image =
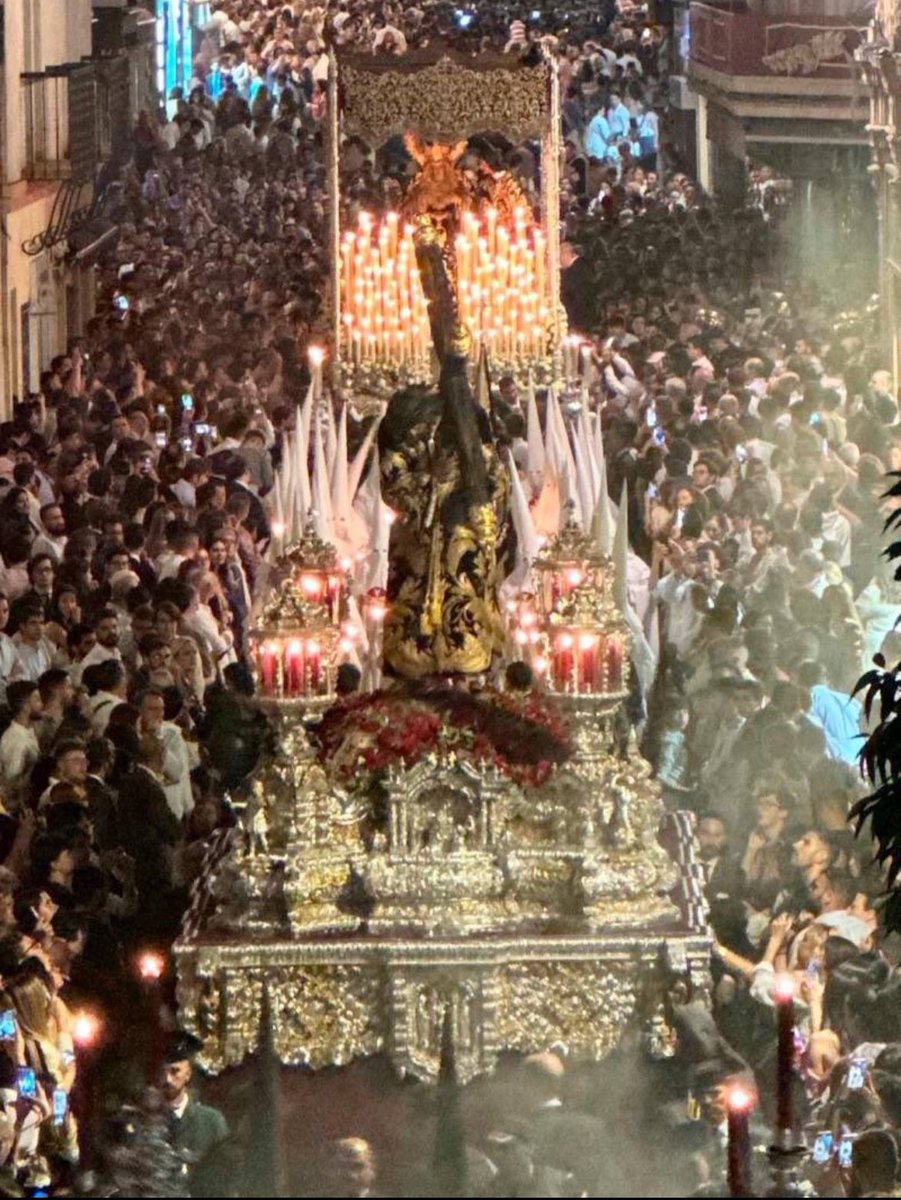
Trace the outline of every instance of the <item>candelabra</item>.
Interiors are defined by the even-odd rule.
[[[551,693],[573,697],[600,697],[612,702],[621,699],[627,690],[627,670],[630,634],[613,596],[614,565],[611,558],[602,554],[575,521],[571,510],[561,532],[541,550],[533,565],[534,590],[522,592],[510,610],[514,646],[521,658],[529,663]]]
[[[313,710],[325,707],[334,698],[337,669],[341,662],[353,657],[355,637],[359,635],[347,618],[347,575],[334,548],[310,532],[278,561],[278,574],[281,578],[261,612],[257,627],[251,634],[252,656],[260,695],[266,699],[297,702]]]

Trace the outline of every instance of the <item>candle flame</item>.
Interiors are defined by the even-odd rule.
[[[138,963],[138,968],[142,978],[148,981],[160,979],[164,973],[165,967],[165,961],[160,953],[152,952],[148,952],[140,956]]]
[[[308,356],[311,364],[316,367],[321,366],[325,358],[325,351],[322,347],[316,346],[310,346],[308,349]]]
[[[793,1000],[796,994],[796,989],[794,981],[790,976],[782,976],[776,981],[775,992],[777,999],[784,1001]]]
[[[747,1112],[755,1106],[755,1097],[752,1091],[742,1084],[735,1084],[727,1089],[725,1099],[729,1110],[736,1113]]]
[[[100,1021],[94,1014],[86,1012],[75,1014],[72,1024],[72,1038],[77,1046],[85,1047],[90,1045],[95,1041],[100,1029]]]

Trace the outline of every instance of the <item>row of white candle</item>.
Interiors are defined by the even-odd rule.
[[[430,334],[426,302],[417,268],[413,238],[413,226],[401,225],[398,213],[390,212],[376,232],[371,214],[361,213],[356,233],[348,230],[342,242],[342,322],[343,352],[356,365],[372,361],[394,364],[427,359],[430,351]]]
[[[583,386],[590,387],[592,381],[591,374],[592,369],[593,345],[577,334],[571,334],[563,338],[562,343],[563,375],[566,382],[575,381],[580,378]]]
[[[498,360],[532,360],[545,358],[551,313],[547,268],[547,244],[543,233],[524,208],[516,210],[510,223],[503,223],[493,207],[480,219],[473,213],[465,214],[454,246],[460,318],[472,331],[477,352],[483,343]],[[417,267],[412,226],[402,222],[397,212],[389,212],[378,228],[371,214],[361,213],[356,231],[346,231],[342,241],[342,353],[356,365],[371,362],[400,365],[429,359],[431,342],[427,308]]]
[[[538,359],[545,357],[551,300],[547,288],[547,244],[543,232],[531,219],[525,208],[516,208],[511,224],[503,222],[494,208],[488,208],[481,219],[473,213],[465,213],[454,246],[461,317],[473,332],[477,348],[484,342],[492,355],[499,360]]]

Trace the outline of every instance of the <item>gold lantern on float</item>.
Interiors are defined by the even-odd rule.
[[[579,585],[550,617],[547,632],[547,676],[549,689],[554,692],[582,696],[590,695],[612,697],[624,694],[627,689],[627,668],[630,639],[628,628],[608,590],[592,584]]]
[[[522,593],[513,617],[516,647],[529,650],[521,656],[540,674],[546,677],[548,691],[564,695],[616,697],[628,691],[629,630],[616,602],[614,592],[615,570],[613,560],[600,552],[592,538],[575,521],[573,505],[568,504],[566,520],[559,534],[541,549],[533,565],[534,593]],[[542,634],[540,645],[535,640],[536,623]]]
[[[251,647],[259,694],[264,699],[296,702],[313,708],[322,707],[334,698],[338,665],[354,649],[344,627],[347,604],[347,576],[334,547],[310,532],[277,563],[281,582],[274,586],[261,612],[257,628],[251,633]]]

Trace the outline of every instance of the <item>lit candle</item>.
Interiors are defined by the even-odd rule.
[[[323,364],[325,356],[324,350],[318,346],[310,346],[308,351],[311,373],[312,395],[314,403],[321,399],[323,388]]]
[[[592,348],[590,344],[583,344],[581,348],[582,370],[581,372],[583,385],[589,388],[591,381]]]
[[[278,643],[270,641],[263,644],[261,651],[261,659],[260,668],[262,689],[266,696],[275,696],[277,689],[277,664],[279,649]]]
[[[546,289],[546,266],[545,262],[546,244],[542,231],[536,227],[534,235],[534,254],[536,289],[540,297],[544,297]]]
[[[586,633],[581,635],[579,640],[580,654],[580,670],[583,692],[593,693],[595,691],[597,674],[597,657],[598,637],[594,634]]]
[[[556,640],[553,666],[554,670],[554,684],[561,690],[566,690],[572,674],[574,663],[574,637],[569,633],[562,633]]]
[[[727,1124],[728,1132],[728,1178],[729,1196],[734,1197],[748,1197],[752,1196],[751,1185],[749,1116],[754,1104],[754,1098],[749,1089],[741,1085],[735,1085],[729,1089],[726,1095]]]
[[[789,1144],[793,1135],[794,1123],[793,1088],[794,1084],[795,1051],[794,1036],[795,1014],[794,1008],[795,988],[793,980],[789,977],[782,977],[777,982],[775,992],[778,1030],[777,1083],[777,1138],[780,1144]]]
[[[563,592],[564,596],[568,597],[574,589],[580,586],[584,580],[584,573],[582,569],[577,567],[569,567],[564,572],[564,583]]]
[[[313,603],[321,603],[325,595],[325,585],[321,575],[310,573],[301,576],[301,587],[307,599]]]
[[[338,621],[340,618],[340,613],[342,590],[342,579],[340,575],[329,575],[327,582],[328,594],[330,605],[332,621]]]
[[[304,669],[303,664],[303,643],[299,640],[293,640],[287,645],[285,669],[285,696],[294,697],[301,696],[303,692]]]
[[[487,228],[487,250],[491,259],[496,258],[497,248],[496,234],[497,230],[497,212],[494,207],[489,207],[486,212]]]

